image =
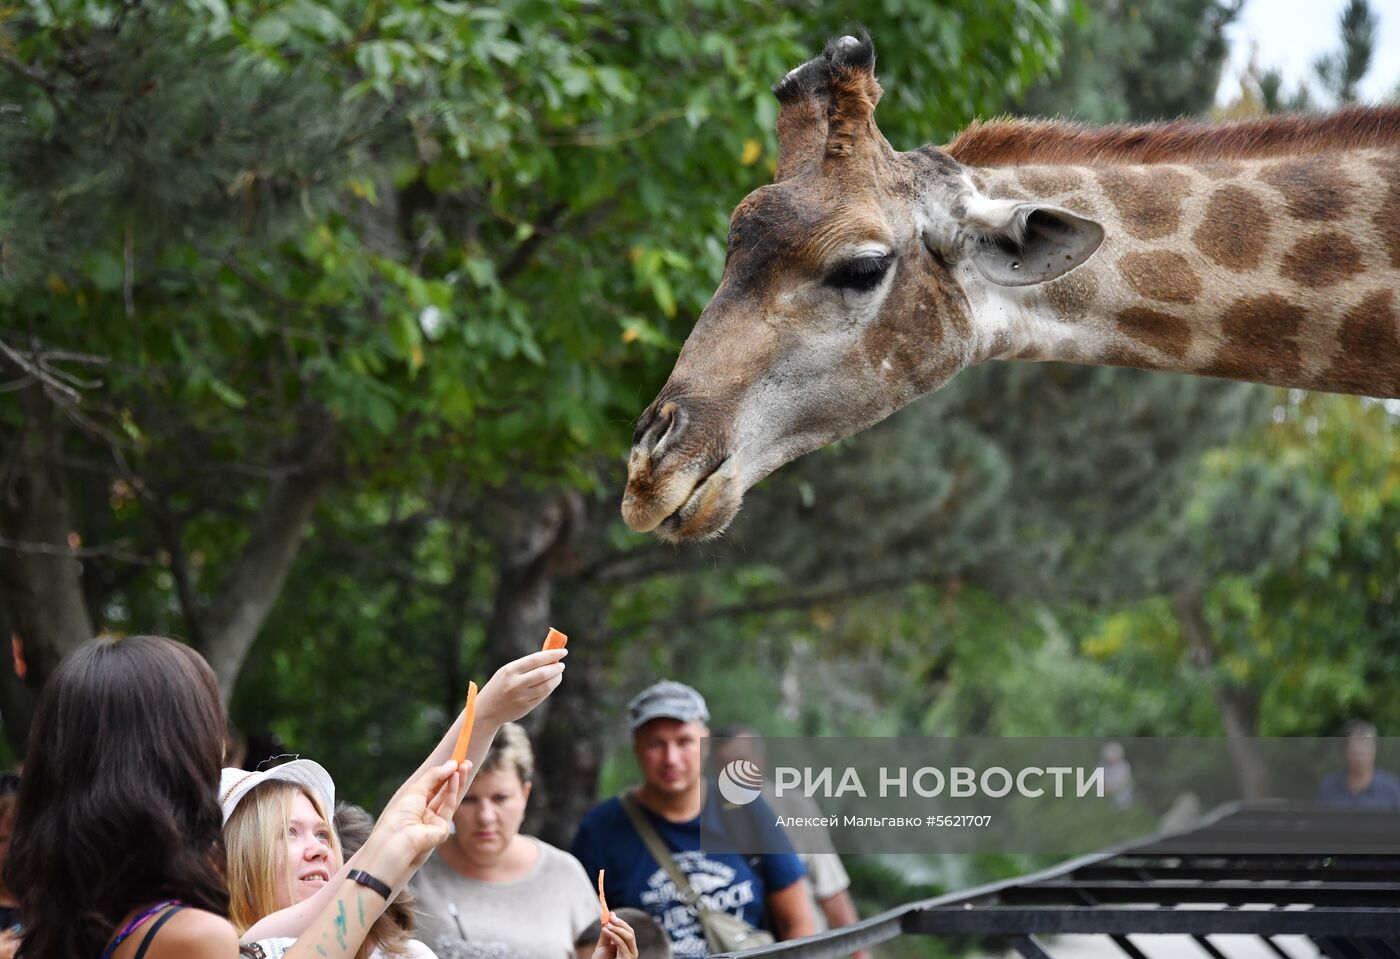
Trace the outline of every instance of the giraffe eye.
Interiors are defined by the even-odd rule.
[[[860,292],[867,292],[874,289],[880,282],[888,271],[894,260],[893,254],[860,256],[845,262],[833,269],[826,277],[825,284],[836,289]]]

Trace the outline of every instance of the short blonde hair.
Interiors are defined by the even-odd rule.
[[[335,873],[343,863],[341,847],[330,816],[314,793],[296,784],[278,780],[268,780],[256,786],[241,799],[223,828],[228,861],[227,880],[230,898],[229,918],[240,935],[261,919],[279,909],[278,892],[283,880],[292,876],[293,864],[285,860],[284,843],[295,797],[299,794],[306,796],[329,830],[335,862],[330,871]]]
[[[522,783],[528,785],[532,781],[534,769],[534,755],[528,735],[521,726],[513,722],[507,722],[500,727],[495,737],[493,745],[481,765],[480,773],[489,773],[504,769],[512,769],[517,773]]]

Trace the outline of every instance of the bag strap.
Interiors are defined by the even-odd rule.
[[[673,854],[648,820],[642,807],[632,791],[628,790],[619,795],[620,802],[631,823],[651,855],[665,871],[675,886],[685,906],[700,912],[709,912],[675,860]]]
[[[175,906],[164,913],[155,921],[142,941],[133,959],[144,959],[152,940],[160,928],[173,916],[184,908],[183,906]]]

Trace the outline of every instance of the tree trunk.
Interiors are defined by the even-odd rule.
[[[307,424],[307,443],[310,447],[297,469],[273,481],[248,540],[206,613],[186,610],[187,616],[199,619],[203,653],[218,677],[222,701],[227,708],[245,661],[260,630],[277,599],[304,538],[306,525],[330,479],[330,461],[333,456],[333,428],[323,422]]]
[[[487,675],[507,662],[540,649],[550,623],[552,595],[555,575],[572,561],[572,548],[584,512],[580,495],[574,492],[555,493],[545,497],[522,497],[497,514],[496,527],[491,532],[497,548],[497,585],[486,637]],[[533,734],[542,726],[549,702],[526,717],[522,724]]]
[[[24,418],[18,434],[9,437],[9,448],[4,451],[6,467],[0,479],[0,529],[6,541],[0,551],[0,595],[6,628],[0,660],[8,660],[11,640],[16,635],[22,644],[27,671],[24,681],[0,681],[0,710],[9,744],[22,755],[35,696],[63,656],[92,637],[93,631],[82,589],[82,567],[68,539],[73,530],[67,489],[58,459],[64,431],[58,415],[37,381],[18,393]],[[10,662],[2,662],[0,670],[13,675]]]
[[[1254,691],[1234,685],[1216,672],[1218,656],[1204,608],[1205,590],[1200,584],[1193,584],[1177,590],[1173,597],[1174,610],[1195,665],[1209,676],[1225,734],[1227,748],[1234,762],[1243,800],[1265,799],[1273,794],[1268,767],[1258,743],[1258,701]]]
[[[578,492],[519,498],[497,514],[492,534],[498,554],[498,581],[487,631],[486,653],[490,672],[507,662],[540,649],[551,620],[555,577],[574,562],[573,546],[583,525],[584,505]],[[584,733],[596,725],[589,721],[588,712],[592,703],[590,669],[582,664],[566,672],[566,680],[550,698],[521,722],[530,734],[536,755],[536,776],[524,829],[552,844],[567,847],[575,826],[593,798],[598,766],[597,739]],[[569,633],[571,619],[559,624]]]
[[[529,832],[556,846],[568,848],[577,825],[594,802],[604,748],[603,735],[617,724],[598,714],[597,688],[601,677],[596,669],[582,668],[581,664],[570,668],[565,681],[549,700],[550,709],[544,727],[533,739],[536,753],[537,781],[531,796],[526,826]]]

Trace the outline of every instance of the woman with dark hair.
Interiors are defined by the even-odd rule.
[[[226,728],[215,678],[207,663],[188,646],[156,636],[93,640],[66,657],[42,692],[32,726],[5,881],[19,895],[26,925],[19,956],[23,959],[232,959],[239,954],[238,936],[229,921],[218,788]],[[413,874],[415,862],[446,838],[450,814],[462,794],[467,766],[447,763],[428,771],[389,805],[357,862],[361,868],[311,924],[288,958],[350,959],[387,902],[384,893]]]

